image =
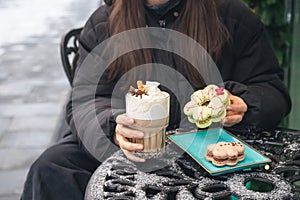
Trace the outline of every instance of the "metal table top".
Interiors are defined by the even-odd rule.
[[[278,199],[300,199],[300,131],[285,129],[277,129],[271,132],[267,132],[240,134],[235,134],[241,139],[260,151],[272,160],[268,170],[263,167],[217,176],[215,177],[211,176],[189,156],[173,145],[168,145],[166,153],[163,158],[157,159],[151,159],[144,163],[134,163],[126,159],[121,151],[117,152],[103,163],[95,172],[89,182],[86,192],[86,199],[144,199],[160,200],[165,199],[182,199],[186,200],[203,199]]]

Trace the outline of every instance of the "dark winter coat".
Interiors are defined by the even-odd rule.
[[[291,105],[289,94],[282,81],[283,73],[271,48],[266,31],[259,18],[238,0],[226,0],[224,4],[219,8],[219,14],[223,23],[229,31],[232,41],[232,46],[223,51],[221,59],[218,63],[218,68],[224,81],[226,89],[235,95],[239,96],[245,101],[248,106],[248,110],[245,115],[243,121],[238,125],[234,127],[240,130],[259,129],[267,129],[274,128],[281,120],[290,111]],[[106,38],[106,28],[110,8],[107,6],[102,6],[93,14],[87,22],[80,36],[79,59],[77,72],[72,93],[73,97],[68,104],[67,115],[67,119],[73,133],[78,135],[84,146],[98,159],[103,160],[112,152],[118,148],[112,143],[116,125],[115,118],[118,114],[125,112],[123,103],[119,103],[116,109],[112,111],[111,106],[112,101],[122,101],[123,94],[119,96],[121,99],[111,99],[112,94],[116,81],[110,82],[101,82],[96,85],[90,81],[89,75],[78,73],[84,60],[90,52]],[[168,11],[163,18],[166,23],[162,24],[158,16],[151,14],[149,10],[146,11],[146,17],[148,26],[153,27],[165,26],[165,28],[172,28],[177,17],[176,11],[180,16],[181,8],[182,7],[178,6]],[[171,100],[170,125],[170,129],[178,128],[182,111],[173,94]],[[164,52],[156,51],[153,57],[154,62],[162,63],[175,68],[180,71],[174,60],[165,55]],[[190,96],[190,94],[184,94],[183,90],[183,95]],[[76,115],[77,120],[74,120],[74,115]],[[79,97],[74,93],[80,93]],[[137,81],[133,80],[133,85]]]

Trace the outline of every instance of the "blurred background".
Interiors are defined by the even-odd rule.
[[[59,46],[61,38],[67,31],[73,28],[82,27],[90,14],[101,4],[101,0],[25,0],[0,0],[0,24],[1,28],[0,37],[0,200],[8,200],[19,199],[27,172],[32,163],[43,150],[53,143],[62,120],[62,114],[70,88],[69,84],[62,67],[59,51]],[[285,72],[285,83],[289,89],[293,100],[293,108],[291,114],[279,125],[287,128],[300,129],[300,65],[300,0],[243,0],[262,20],[266,26],[279,61]]]
[[[241,0],[244,2],[258,15],[266,26],[268,32],[274,49],[280,64],[283,67],[285,74],[284,80],[286,85],[289,89],[292,99],[293,106],[290,115],[283,120],[280,126],[295,129],[300,129],[300,55],[300,0]]]
[[[73,28],[82,27],[89,16],[99,5],[102,1],[92,0],[0,0],[0,25],[1,29],[0,36],[0,200],[6,200],[19,199],[25,178],[30,165],[45,148],[53,143],[59,125],[62,120],[61,118],[63,110],[70,88],[68,81],[62,67],[59,49],[61,38],[68,30]]]

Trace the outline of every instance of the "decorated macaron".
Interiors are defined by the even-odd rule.
[[[214,122],[220,122],[226,115],[226,107],[230,104],[230,100],[228,94],[224,88],[213,85],[207,85],[204,89],[195,91],[191,96],[191,100],[186,104],[184,108],[184,112],[187,116],[189,121],[196,124],[200,128],[205,128],[210,126]]]
[[[244,154],[245,149],[243,145],[241,143],[233,142],[219,142],[216,144],[211,144],[207,147],[206,160],[207,160],[211,162],[216,166],[220,166],[219,167],[226,165],[233,166],[244,159],[245,155]]]

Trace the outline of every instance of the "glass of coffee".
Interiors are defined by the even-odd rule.
[[[167,92],[163,92],[158,88],[159,84],[158,82],[153,82],[147,81],[145,86],[141,81],[138,81],[138,89],[131,87],[129,93],[126,94],[126,113],[130,118],[134,119],[134,124],[130,127],[133,129],[138,130],[144,133],[144,138],[140,139],[130,139],[131,142],[145,145],[143,151],[135,152],[136,155],[142,158],[151,158],[160,156],[164,152],[166,135],[166,129],[169,123],[170,96]]]

